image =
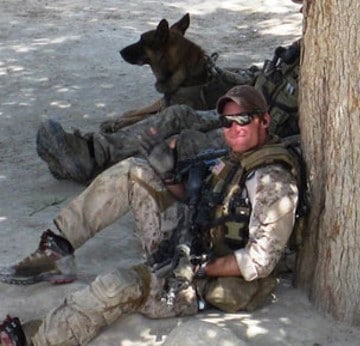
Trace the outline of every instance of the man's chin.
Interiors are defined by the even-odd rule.
[[[243,153],[249,150],[250,149],[251,149],[250,147],[246,146],[234,146],[233,148],[232,146],[232,151],[238,153]]]

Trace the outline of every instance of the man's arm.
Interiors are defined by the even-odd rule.
[[[231,254],[226,256],[215,259],[212,261],[208,262],[204,268],[205,274],[206,276],[211,277],[237,276],[242,276],[235,257],[234,254]]]
[[[279,260],[284,250],[293,229],[298,198],[298,190],[295,179],[287,169],[280,165],[272,165],[258,169],[253,176],[246,184],[250,201],[252,206],[249,225],[249,240],[245,248],[237,250],[234,253],[240,272],[246,281],[250,281],[256,279],[266,277],[271,273]]]

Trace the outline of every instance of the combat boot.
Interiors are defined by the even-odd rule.
[[[29,285],[45,281],[55,284],[70,283],[76,279],[76,267],[75,263],[74,250],[69,241],[62,237],[53,233],[50,229],[41,234],[41,239],[37,250],[21,261],[11,266],[0,267],[0,282],[18,285]]]
[[[41,159],[47,163],[50,171],[55,178],[60,180],[63,179],[72,180],[84,184],[88,183],[94,176],[96,165],[93,153],[92,135],[82,136],[78,130],[73,133],[67,133],[58,122],[50,119],[45,121],[41,124],[36,137],[36,150]]]

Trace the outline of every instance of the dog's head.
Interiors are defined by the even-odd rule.
[[[170,35],[184,35],[190,24],[190,15],[187,13],[177,22],[170,27],[168,22],[166,19],[162,19],[155,30],[148,31],[142,34],[139,41],[124,48],[120,52],[123,59],[130,64],[141,65],[147,64],[152,65],[152,57],[158,52],[160,53],[165,46],[169,39]]]

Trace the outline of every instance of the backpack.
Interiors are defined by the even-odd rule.
[[[269,106],[269,112],[272,118],[269,130],[271,136],[275,134],[281,137],[291,136],[299,133],[298,120],[298,85],[300,65],[300,39],[287,48],[281,47],[276,48],[273,59],[271,60],[265,60],[263,67],[255,82],[254,87],[263,94]]]

